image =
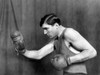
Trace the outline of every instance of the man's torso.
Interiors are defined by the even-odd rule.
[[[65,29],[61,35],[61,36],[57,38],[59,39],[56,39],[55,45],[55,49],[56,53],[66,55],[70,57],[71,56],[73,56],[79,53],[81,53],[70,43],[72,42],[69,42],[67,38],[65,41],[64,32],[67,30]],[[82,63],[78,63],[72,64],[64,69],[65,72],[76,73],[87,73],[85,64],[83,63],[85,62],[80,62]]]

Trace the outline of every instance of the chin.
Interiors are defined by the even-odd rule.
[[[54,36],[50,36],[51,39],[56,37]]]
[[[49,36],[49,38],[54,38],[50,36]]]
[[[53,36],[48,36],[49,38],[53,38]]]

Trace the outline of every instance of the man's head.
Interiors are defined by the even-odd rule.
[[[52,38],[58,35],[58,29],[61,24],[60,19],[54,14],[49,14],[45,15],[42,19],[41,17],[40,26],[41,27],[44,29],[44,34],[46,34],[51,38]]]

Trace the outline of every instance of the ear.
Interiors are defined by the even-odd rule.
[[[60,25],[57,23],[55,23],[54,26],[58,27]]]

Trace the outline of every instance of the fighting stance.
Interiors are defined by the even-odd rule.
[[[85,61],[90,59],[96,56],[97,54],[97,53],[93,46],[91,46],[91,44],[81,35],[80,34],[80,33],[72,28],[67,28],[61,25],[61,22],[59,18],[54,14],[47,14],[49,15],[45,15],[41,20],[40,25],[43,29],[44,30],[44,34],[45,34],[51,38],[53,39],[46,45],[40,49],[38,50],[31,50],[31,51],[26,49],[24,45],[24,40],[22,34],[20,32],[16,32],[11,35],[12,40],[15,45],[16,50],[21,54],[29,58],[40,60],[41,59],[47,55],[54,51],[56,51],[57,55],[56,53],[51,60],[51,64],[58,70],[63,70],[64,74],[65,75],[87,75],[87,72],[85,63],[84,63]]]

